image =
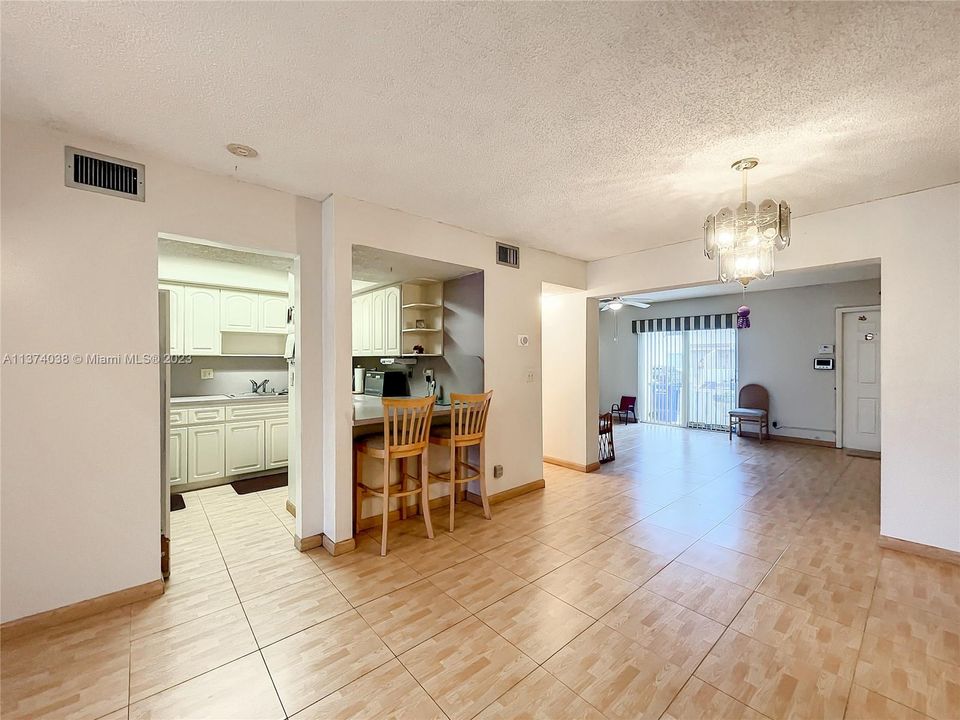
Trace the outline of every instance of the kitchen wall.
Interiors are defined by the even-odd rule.
[[[877,279],[765,291],[751,289],[747,294],[746,304],[751,308],[751,328],[738,332],[739,384],[758,383],[769,389],[771,402],[771,421],[778,421],[781,428],[770,428],[771,434],[831,441],[836,440],[835,372],[813,370],[812,363],[820,344],[835,344],[835,308],[880,304],[880,281]],[[610,310],[599,315],[599,382],[601,411],[618,401],[621,395],[638,396],[637,376],[638,336],[632,333],[632,320],[735,312],[741,303],[741,296],[736,294],[657,303],[646,309],[625,307],[615,313]],[[619,325],[619,340],[614,341],[616,321]]]
[[[269,380],[268,390],[280,391],[286,389],[288,384],[287,361],[283,358],[229,357],[213,356],[207,357],[195,356],[192,363],[171,364],[171,397],[197,396],[249,392],[251,388],[250,379],[255,379],[258,383],[265,379]],[[200,369],[214,369],[214,379],[200,379]]]
[[[411,396],[426,395],[427,389],[423,374],[425,369],[432,369],[435,375],[438,394],[442,389],[444,398],[448,401],[450,393],[480,393],[484,391],[484,372],[483,347],[484,325],[484,272],[480,272],[444,282],[444,357],[418,358],[415,366],[392,365],[388,367],[380,364],[378,358],[366,357],[355,357],[352,365],[370,370],[407,370]]]

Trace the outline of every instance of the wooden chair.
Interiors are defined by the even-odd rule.
[[[611,414],[617,414],[621,422],[625,424],[629,421],[630,415],[632,414],[634,423],[638,422],[635,407],[637,398],[633,396],[622,396],[619,402],[611,405]]]
[[[602,464],[615,460],[615,455],[613,431],[613,417],[611,413],[606,413],[599,416],[599,432],[598,436],[599,450],[599,462]]]
[[[740,437],[742,422],[754,423],[758,424],[758,435],[761,442],[763,441],[763,434],[765,429],[769,440],[768,414],[769,410],[769,393],[763,386],[756,384],[747,384],[740,389],[738,397],[738,407],[729,412],[729,430],[728,437],[732,438],[734,424]]]
[[[451,411],[449,428],[442,426],[434,429],[430,437],[430,443],[448,448],[450,453],[450,469],[444,473],[430,473],[430,479],[449,483],[449,531],[454,531],[456,497],[459,485],[464,485],[474,480],[478,480],[484,516],[488,520],[492,518],[485,480],[485,430],[492,390],[482,394],[461,394],[451,393]],[[479,446],[479,462],[476,467],[468,462],[469,447]]]
[[[356,521],[359,528],[363,498],[369,496],[380,498],[382,505],[381,554],[387,555],[389,504],[390,498],[399,498],[401,518],[405,518],[407,511],[407,497],[419,494],[421,498],[420,503],[428,538],[434,537],[430,515],[428,489],[428,449],[435,396],[405,399],[383,398],[384,426],[383,434],[359,438],[355,441],[356,463]],[[375,488],[365,485],[363,479],[363,455],[383,460],[383,484],[381,488]],[[407,473],[407,458],[419,458],[419,473],[416,477]],[[390,478],[393,460],[399,460],[399,478],[395,482]],[[408,481],[414,481],[415,487],[408,486]]]

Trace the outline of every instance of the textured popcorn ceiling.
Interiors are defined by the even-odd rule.
[[[341,193],[575,257],[591,259],[697,238],[705,214],[738,199],[738,178],[728,165],[741,156],[760,156],[752,195],[787,199],[801,215],[960,180],[957,3],[569,3],[457,4],[383,3],[7,3],[2,4],[2,110],[8,114],[107,137],[207,170],[313,197]],[[228,142],[248,143],[261,153],[255,160],[238,160],[223,150]]]

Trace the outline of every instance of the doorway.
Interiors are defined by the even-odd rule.
[[[868,453],[879,453],[881,446],[881,378],[880,373],[881,351],[881,314],[879,305],[837,309],[837,447]]]

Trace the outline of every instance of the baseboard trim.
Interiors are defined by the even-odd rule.
[[[488,499],[491,505],[497,504],[513,498],[537,491],[545,487],[545,481],[543,478],[490,495]],[[467,500],[475,504],[482,504],[482,500],[480,496],[474,493],[467,491]]]
[[[339,542],[335,542],[330,538],[323,534],[322,539],[322,546],[330,555],[335,556],[341,555],[352,551],[356,549],[356,542],[354,538],[350,538]]]
[[[844,448],[844,452],[847,456],[870,459],[881,459],[881,453],[877,451],[864,450],[848,448]]]
[[[878,544],[883,548],[906,553],[953,564],[960,565],[960,552],[914,542],[888,536],[880,535]]]
[[[583,465],[551,457],[545,456],[541,459],[546,463],[585,473],[589,473],[598,470],[600,466],[600,462],[594,462],[587,465]]]
[[[32,633],[91,616],[103,612],[119,608],[139,601],[162,595],[165,587],[162,578],[153,581],[68,605],[3,623],[0,627],[0,638],[3,642]]]
[[[296,505],[288,498],[285,503],[285,507],[288,513],[289,513],[296,518],[297,510]]]
[[[316,534],[305,538],[301,538],[295,535],[294,542],[296,549],[302,552],[319,547],[323,545],[324,536],[321,534]]]
[[[765,435],[764,441],[770,440],[774,441],[825,447],[836,449],[836,445],[835,441],[814,439],[795,436],[783,435]],[[739,437],[758,439],[758,434],[754,432],[742,432]]]

